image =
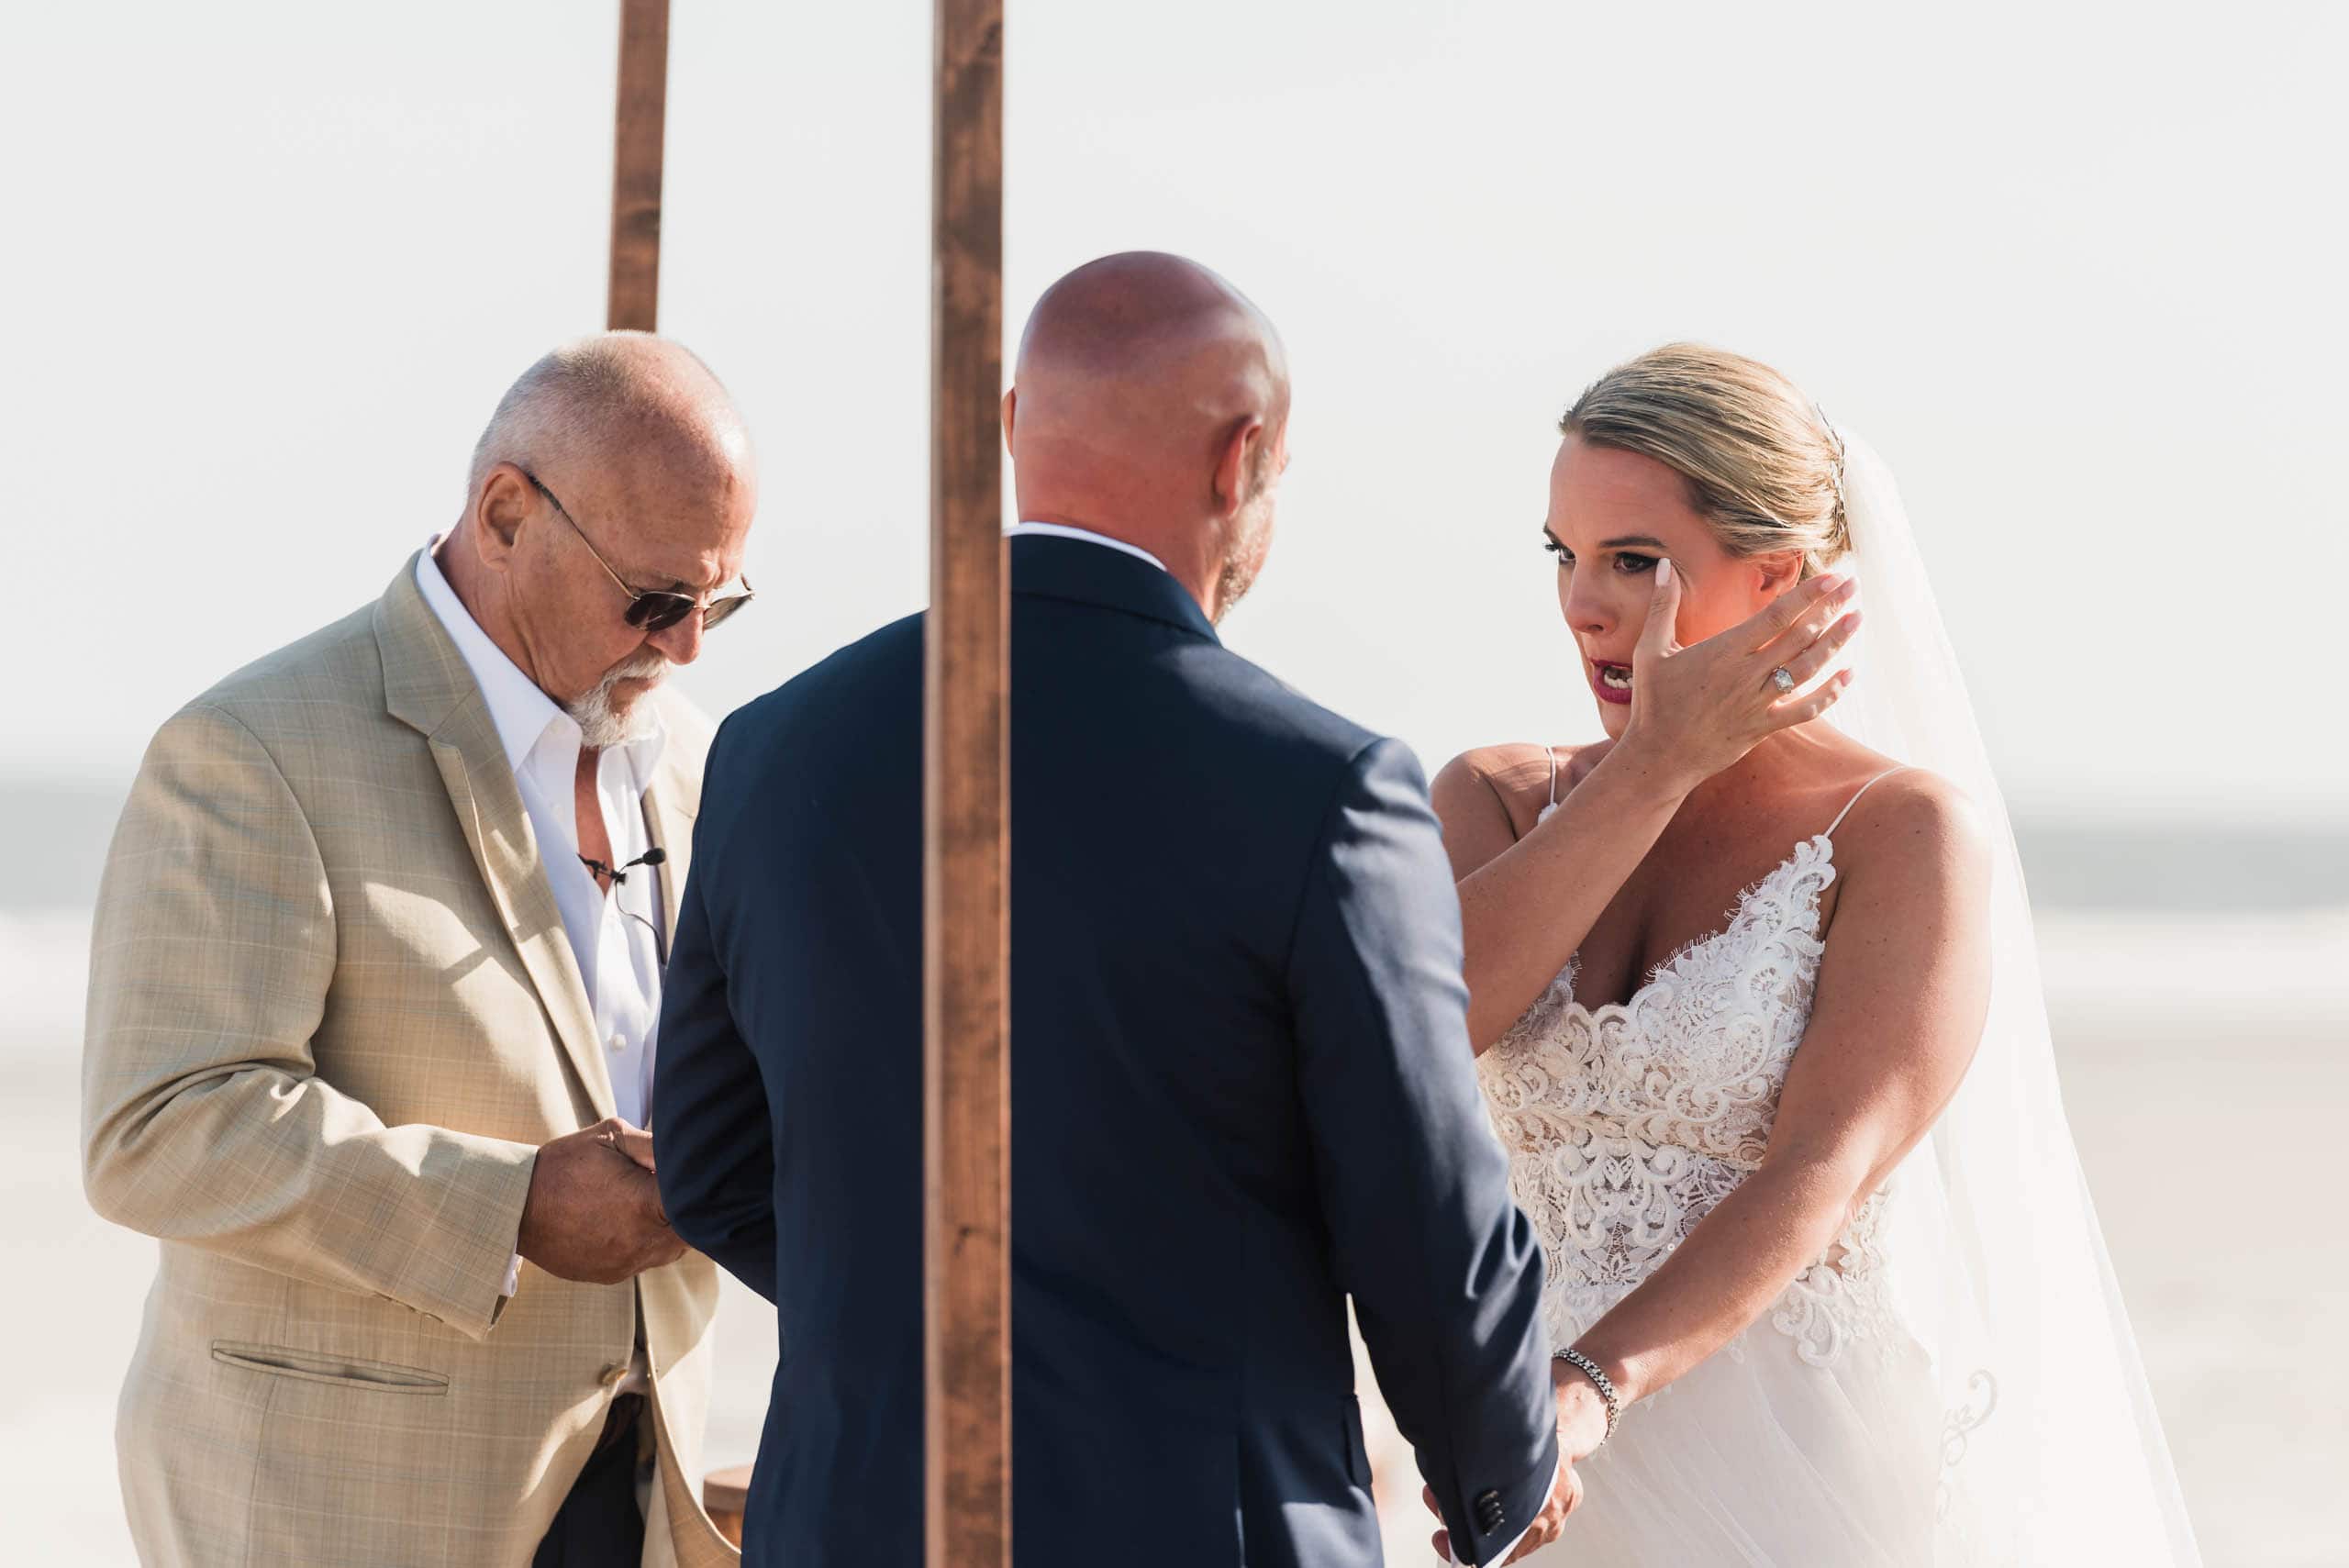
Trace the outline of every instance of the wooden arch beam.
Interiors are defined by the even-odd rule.
[[[1003,0],[936,0],[932,281],[931,595],[926,630],[925,1110],[927,1443],[927,1562],[930,1568],[1010,1568],[1010,1500],[1008,584],[1001,515]]]
[[[621,0],[621,14],[607,322],[607,328],[656,329],[664,141],[669,0]]]
[[[931,601],[925,637],[925,1292],[927,1560],[931,1568],[1010,1568],[1010,1497],[1008,571],[1001,530],[1003,0],[935,0],[931,420]],[[622,0],[607,321],[610,328],[656,329],[669,0]]]

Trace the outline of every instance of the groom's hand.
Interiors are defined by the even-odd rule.
[[[1551,1496],[1506,1562],[1514,1563],[1557,1540],[1566,1518],[1579,1505],[1584,1492],[1581,1481],[1571,1464],[1562,1459]],[[1439,1527],[1431,1540],[1439,1560],[1448,1563],[1453,1561],[1448,1529]],[[1441,1509],[1431,1487],[1423,1487],[1423,1503],[1441,1519]]]
[[[650,1131],[630,1127],[623,1121],[617,1121],[618,1134],[614,1146],[648,1172],[653,1172],[657,1170],[653,1151],[653,1138]]]

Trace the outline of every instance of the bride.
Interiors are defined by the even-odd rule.
[[[1544,528],[1562,612],[1608,738],[1586,746],[1495,745],[1455,759],[1433,786],[1464,906],[1471,1034],[1518,1199],[1542,1239],[1563,1458],[1582,1484],[1553,1556],[1564,1562],[1631,1565],[2186,1564],[2199,1561],[2061,1110],[2013,839],[1897,495],[1879,462],[1773,370],[1735,354],[1675,344],[1609,372],[1564,415]]]

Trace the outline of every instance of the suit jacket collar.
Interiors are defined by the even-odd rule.
[[[599,1118],[615,1114],[611,1084],[587,993],[551,890],[503,740],[468,664],[417,586],[416,555],[411,555],[375,606],[373,624],[383,665],[387,712],[424,735],[447,789],[461,829],[591,1106]],[[645,795],[650,838],[668,853],[662,877],[667,932],[674,939],[680,891],[689,871],[693,806],[698,801],[699,760],[684,757],[689,747],[666,746]]]
[[[1043,536],[1015,538],[1009,542],[1013,594],[1088,604],[1162,622],[1220,645],[1215,628],[1186,588],[1170,573],[1135,557],[1085,541]]]
[[[476,706],[496,743],[496,755],[511,763],[510,753],[468,663],[423,595],[416,576],[421,550],[412,555],[374,607],[373,624],[383,661],[387,711],[428,737],[445,734],[452,738],[473,728],[477,720],[464,710]],[[697,813],[704,760],[695,746],[676,744],[674,722],[668,742],[662,745],[647,782],[648,797],[658,795],[664,804],[647,811],[656,833],[663,812],[688,827]],[[690,843],[665,845],[681,880]],[[655,701],[668,701],[668,692],[652,693]]]
[[[487,706],[461,652],[426,601],[416,577],[421,550],[410,555],[375,606],[373,620],[383,662],[387,709],[391,715],[429,737],[458,718],[460,709],[478,706],[482,722],[490,722]],[[492,723],[490,732],[501,759],[505,753]]]
[[[519,773],[534,765],[562,772],[540,781],[551,799],[566,795],[581,740],[578,724],[491,639],[453,591],[433,558],[438,538],[420,551],[416,562],[417,582],[427,604],[454,642],[488,706],[511,766]],[[651,734],[628,743],[620,749],[640,788],[650,784],[666,743],[665,728],[657,726]],[[551,747],[547,741],[551,729],[558,738]],[[656,696],[652,712],[658,719],[660,709]]]

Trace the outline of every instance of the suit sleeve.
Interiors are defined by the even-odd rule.
[[[1329,811],[1300,910],[1288,975],[1298,1039],[1300,1090],[1340,1276],[1352,1296],[1380,1386],[1437,1499],[1461,1562],[1481,1563],[1523,1531],[1546,1499],[1557,1462],[1554,1406],[1540,1307],[1542,1262],[1529,1223],[1509,1199],[1504,1157],[1488,1124],[1467,1038],[1458,902],[1418,762],[1399,742],[1378,741],[1356,757]]]
[[[677,936],[664,977],[652,1114],[659,1184],[665,1211],[675,1232],[772,1303],[776,1294],[776,1237],[774,1195],[773,1130],[762,1071],[738,1028],[731,1006],[720,939],[713,929],[708,906],[710,878],[722,873],[723,846],[712,842],[708,815],[696,824],[694,867],[683,893]],[[723,762],[714,745],[706,773],[705,799],[722,792]]]
[[[174,716],[150,747],[109,851],[94,929],[82,1083],[85,1192],[100,1215],[133,1229],[302,1280],[395,1300],[478,1340],[486,1336],[505,1306],[501,1292],[535,1164],[534,1146],[419,1124],[387,1128],[372,1108],[318,1076],[312,1049],[337,964],[336,918],[325,865],[302,809],[263,744],[229,712],[197,706]]]

